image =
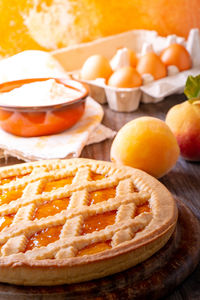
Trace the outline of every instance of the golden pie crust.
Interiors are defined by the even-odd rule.
[[[122,271],[143,261],[160,249],[169,239],[175,228],[177,220],[177,207],[171,194],[159,181],[142,171],[108,162],[85,159],[71,159],[67,160],[51,160],[27,163],[0,168],[0,281],[20,285],[56,285],[87,281]]]

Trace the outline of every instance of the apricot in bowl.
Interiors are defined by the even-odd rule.
[[[74,80],[55,78],[56,82],[65,86],[77,92],[79,96],[70,100],[66,101],[63,99],[62,103],[36,106],[23,106],[0,104],[0,125],[3,130],[14,135],[24,137],[32,137],[56,134],[69,128],[79,121],[83,114],[85,109],[85,100],[89,92],[87,86],[80,82]],[[7,93],[24,85],[35,82],[42,82],[53,78],[32,78],[30,79],[26,79],[7,82],[0,84],[0,93]]]

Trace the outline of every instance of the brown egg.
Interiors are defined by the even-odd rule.
[[[159,56],[152,52],[149,52],[139,58],[138,63],[136,68],[139,73],[142,74],[151,74],[154,78],[156,80],[164,77],[167,76],[167,71],[166,67],[162,61],[161,60]]]
[[[187,51],[185,47],[179,44],[173,44],[171,45],[162,51],[160,57],[163,63],[167,66],[171,65],[175,65],[180,71],[183,71],[191,68],[192,65],[190,55],[188,51]]]
[[[127,48],[130,60],[130,64],[132,67],[136,67],[137,63],[137,58],[136,53],[132,50],[128,48]]]
[[[136,67],[137,63],[137,57],[135,52],[129,48],[124,47],[117,50],[117,51],[111,59],[110,62],[111,68],[112,66],[113,71],[117,71],[116,70],[125,66],[130,66],[134,68]],[[122,57],[124,58],[121,57],[123,64],[122,64],[117,60],[121,60],[120,59],[120,56],[117,55],[121,52]]]
[[[132,88],[137,87],[142,85],[142,80],[140,75],[135,68],[129,67],[123,67],[114,72],[111,76],[108,81],[108,85],[111,86],[121,88]]]
[[[112,74],[112,70],[110,66],[109,61],[104,56],[100,55],[97,54],[97,55],[90,56],[84,63],[80,73],[80,78],[86,80],[94,80],[98,78],[103,78],[108,79],[111,74]]]

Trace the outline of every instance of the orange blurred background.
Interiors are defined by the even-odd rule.
[[[70,45],[88,41],[104,36],[106,36],[133,29],[148,29],[157,30],[160,35],[175,34],[186,37],[190,29],[196,27],[200,28],[200,6],[199,0],[126,0],[122,1],[110,0],[20,0],[0,0],[0,55],[4,57],[20,52],[27,49],[33,49],[52,50]]]

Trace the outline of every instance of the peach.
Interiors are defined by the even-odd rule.
[[[173,132],[178,142],[181,152],[181,156],[187,160],[200,161],[200,105],[199,101],[191,103],[188,100],[182,103],[174,106],[168,111],[166,118],[166,122]]]
[[[144,117],[137,118],[124,125],[117,134],[112,144],[110,153],[111,161],[143,170],[152,175],[158,178],[167,173],[175,164],[179,156],[179,148],[175,137],[164,121],[156,118],[146,116]]]

